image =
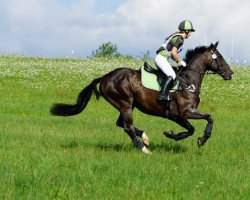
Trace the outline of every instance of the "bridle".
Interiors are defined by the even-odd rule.
[[[204,73],[198,72],[200,71],[195,70],[190,67],[195,60],[200,56],[202,55],[200,54],[194,57],[187,68],[187,70],[185,74],[183,75],[185,76],[189,70],[192,71],[193,71],[201,75],[217,74],[222,75],[224,74],[220,72],[222,71],[222,69],[221,64],[216,53],[217,52],[217,48],[214,52],[213,50],[210,51],[211,53],[212,60],[210,65],[214,64],[212,63],[215,62],[217,66],[217,70],[213,72],[209,71],[211,72],[208,71]]]
[[[214,72],[208,72],[205,74],[216,74],[223,75],[225,74],[221,73],[222,71],[222,67],[220,66],[222,66],[220,62],[216,53],[217,51],[217,49],[214,51],[211,50],[212,58],[211,65],[212,67],[213,62],[215,62],[217,66],[217,70]]]
[[[215,62],[217,66],[217,70],[216,70],[213,72],[208,72],[208,71],[204,73],[200,72],[197,70],[191,68],[192,64],[200,55],[201,57],[201,54],[196,55],[191,61],[189,64],[189,66],[185,69],[187,69],[185,73],[182,77],[186,77],[186,73],[187,75],[188,71],[192,71],[198,73],[200,76],[212,74],[216,74],[223,75],[222,70],[222,66],[220,62],[216,53],[217,52],[217,48],[214,52],[213,50],[209,51],[211,52],[211,56],[212,60],[210,65],[212,66],[213,64],[213,62]],[[186,81],[187,81],[191,84],[190,80],[186,79]],[[198,90],[197,94],[201,93]],[[181,72],[183,68],[182,68],[180,72],[181,74]]]

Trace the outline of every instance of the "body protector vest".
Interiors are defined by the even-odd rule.
[[[182,35],[177,33],[178,34],[169,35],[171,36],[167,37],[165,41],[161,46],[156,52],[157,54],[161,53],[160,54],[167,58],[172,57],[172,53],[171,51],[173,47],[172,46],[170,50],[167,49],[167,47],[169,43],[175,36],[179,36],[183,37]],[[183,43],[178,49],[177,52],[180,53],[178,52],[182,51],[183,47]],[[177,41],[172,41],[175,42]]]

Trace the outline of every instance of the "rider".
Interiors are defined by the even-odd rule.
[[[191,33],[195,31],[192,24],[189,20],[185,20],[180,23],[178,29],[180,30],[167,37],[165,41],[162,45],[156,52],[157,54],[155,58],[155,62],[157,66],[161,69],[163,73],[167,75],[166,79],[165,79],[157,100],[162,101],[169,100],[168,97],[168,93],[172,86],[176,77],[176,75],[172,67],[170,66],[176,67],[181,65],[186,68],[186,63],[181,58],[178,54],[182,49],[184,41],[184,39],[186,39],[190,37]]]

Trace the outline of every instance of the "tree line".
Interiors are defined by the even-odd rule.
[[[118,47],[117,44],[113,44],[113,43],[109,41],[110,42],[105,42],[100,45],[99,46],[95,51],[92,51],[91,57],[104,57],[113,58],[120,57],[133,58],[133,56],[126,54],[128,55],[123,55],[118,51]],[[142,59],[145,60],[150,60],[150,51],[148,50],[142,55]]]

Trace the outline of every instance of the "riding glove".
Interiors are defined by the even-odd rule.
[[[184,67],[186,67],[186,62],[182,60],[178,63]]]

